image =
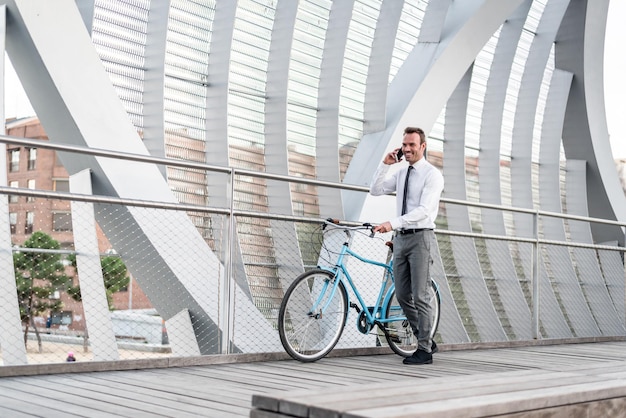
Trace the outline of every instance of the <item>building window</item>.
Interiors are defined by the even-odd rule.
[[[36,166],[36,161],[37,149],[35,148],[29,148],[28,151],[29,158],[28,161],[28,170],[35,170]]]
[[[10,228],[11,234],[15,234],[16,233],[17,219],[17,213],[13,212],[11,212],[10,214],[9,212]]]
[[[9,155],[10,153],[9,159],[10,163],[9,164],[9,170],[10,172],[14,172],[19,171],[20,148],[16,149],[13,149],[9,150]]]
[[[18,201],[19,196],[17,195],[12,195],[9,195],[9,203],[17,203]],[[19,186],[19,182],[17,181],[10,181],[9,186],[13,188],[18,188]]]
[[[294,214],[296,214],[300,216],[303,216],[304,214],[305,207],[303,202],[302,202],[297,201],[293,202],[293,210]]]
[[[29,179],[28,182],[28,189],[33,190],[36,188],[35,181],[34,179]],[[28,196],[27,198],[27,202],[33,202],[35,198],[31,196]]]
[[[27,234],[32,234],[33,230],[34,218],[34,212],[26,212],[26,220],[24,233]]]
[[[72,311],[63,311],[61,312],[51,312],[50,318],[51,320],[51,325],[71,325],[73,321],[73,318]]]
[[[59,192],[69,192],[69,180],[67,179],[53,179],[53,190]]]
[[[72,231],[71,212],[53,212],[53,231],[58,232]]]

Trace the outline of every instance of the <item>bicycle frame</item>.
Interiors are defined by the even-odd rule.
[[[386,344],[397,354],[404,357],[409,357],[415,352],[417,345],[417,331],[409,324],[403,311],[395,297],[395,286],[393,278],[393,260],[377,261],[376,256],[364,256],[350,248],[358,230],[370,230],[369,238],[376,238],[371,223],[360,226],[343,226],[331,219],[327,219],[322,229],[332,224],[337,227],[336,232],[345,234],[348,238],[341,241],[331,240],[334,244],[342,243],[338,250],[330,250],[325,244],[330,237],[324,236],[325,240],[320,244],[328,253],[328,259],[320,253],[320,258],[329,263],[301,274],[289,285],[282,300],[278,317],[278,329],[282,345],[290,356],[298,361],[309,362],[319,360],[329,353],[338,342],[344,329],[350,307],[357,311],[356,329],[363,334],[371,334],[375,326],[377,337],[376,345]],[[374,298],[376,290],[361,293],[358,288],[356,279],[351,276],[346,257],[353,257],[358,265],[368,265],[382,269],[383,275],[375,301],[373,305],[366,304],[364,297],[369,301]],[[440,299],[437,284],[433,281],[433,299],[429,302],[435,313],[430,338],[434,336],[438,325],[440,313]],[[433,340],[431,350],[436,350],[436,345]],[[366,235],[363,231],[357,234]]]
[[[351,236],[347,230],[350,239],[343,243],[334,267],[330,268],[326,267],[319,267],[322,269],[331,272],[336,278],[333,284],[332,295],[333,296],[340,281],[346,282],[352,290],[359,304],[362,311],[356,309],[359,313],[363,312],[369,325],[375,325],[376,321],[381,323],[392,322],[387,318],[382,318],[383,314],[391,296],[392,291],[396,288],[392,279],[389,286],[385,286],[385,282],[391,277],[393,277],[393,261],[385,263],[366,258],[355,252],[350,248]],[[348,268],[344,263],[344,259],[346,255],[354,257],[360,261],[368,264],[384,268],[384,279],[372,310],[371,311],[363,299],[350,274]],[[315,312],[319,301],[314,304],[313,312]],[[350,296],[348,292],[348,306],[352,306],[350,302]],[[324,306],[321,311],[323,313],[327,306]],[[394,317],[394,321],[398,320],[398,317]],[[330,285],[326,282],[325,286]]]

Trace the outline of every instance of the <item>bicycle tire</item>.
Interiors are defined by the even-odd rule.
[[[387,322],[385,325],[387,332],[385,335],[387,342],[391,349],[397,354],[404,357],[410,357],[417,349],[417,339],[410,325],[398,303],[393,289],[385,314],[387,319],[393,318],[395,316],[400,316],[404,318],[397,321]],[[433,323],[430,336],[433,340],[437,331],[440,318],[440,311],[441,299],[436,285],[433,281],[432,285],[431,306],[431,310],[433,317]]]
[[[348,312],[348,300],[346,288],[342,282],[338,283],[335,294],[331,292],[332,286],[324,286],[325,282],[331,284],[336,278],[330,271],[315,269],[298,276],[286,291],[279,310],[278,323],[279,336],[284,349],[293,359],[303,362],[311,362],[319,360],[328,354],[335,346],[340,338],[346,323]],[[324,306],[328,303],[328,307],[321,316],[312,314],[312,306],[317,301],[321,301],[317,306]],[[329,295],[333,299],[328,301]]]

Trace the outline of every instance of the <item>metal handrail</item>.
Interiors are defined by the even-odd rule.
[[[198,169],[227,174],[233,176],[238,175],[325,187],[369,193],[369,187],[284,175],[207,164],[197,162],[176,160],[171,158],[142,155],[102,149],[98,149],[39,140],[0,135],[0,143],[14,144],[26,147],[33,147],[112,158],[192,169]],[[626,227],[625,222],[539,210],[461,200],[443,197],[440,201],[443,203],[520,213],[605,224]],[[152,204],[146,201],[122,199],[114,201],[116,203],[147,207],[161,207],[165,205],[170,209],[190,210],[194,211],[227,214],[230,210],[218,208],[180,204],[168,204],[161,202]],[[271,219],[290,220],[301,219],[297,217],[287,217],[251,212],[240,212],[241,216],[247,214]],[[92,201],[88,196],[71,194],[70,198],[65,194],[59,193],[55,198],[70,200]],[[30,195],[23,189],[11,188],[12,192],[19,195],[41,197],[34,194]],[[4,187],[0,186],[0,193],[11,194],[6,192]],[[103,199],[116,199],[102,196]],[[34,192],[30,188],[28,192]]]

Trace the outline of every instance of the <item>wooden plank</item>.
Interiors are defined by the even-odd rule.
[[[263,377],[232,373],[229,369],[203,368],[193,368],[193,370],[185,370],[184,372],[196,375],[197,376],[205,376],[214,378],[218,378],[223,381],[232,384],[240,384],[248,387],[253,386],[259,388],[264,388],[280,390],[286,388],[290,388],[294,389],[307,387],[307,382],[303,380],[297,381],[291,381],[290,384],[286,385],[280,382],[275,382]]]
[[[334,385],[347,385],[354,382],[349,377],[338,375],[327,375],[323,370],[319,373],[303,370],[299,373],[291,369],[288,374],[285,369],[273,365],[270,367],[265,367],[262,365],[243,365],[239,364],[229,368],[229,372],[246,376],[247,378],[262,379],[264,380],[271,379],[273,382],[288,386],[297,386],[302,385],[303,380],[307,380],[307,386],[312,385],[318,385],[322,386],[330,383]]]
[[[62,386],[65,390],[85,399],[89,399],[94,403],[93,407],[96,411],[103,407],[101,403],[105,403],[104,409],[110,405],[116,408],[120,408],[132,417],[131,411],[135,412],[139,415],[149,416],[150,414],[168,416],[177,413],[182,417],[187,417],[191,418],[192,414],[163,406],[158,398],[153,398],[137,396],[132,392],[119,390],[115,386],[99,384],[86,384],[73,378],[69,375],[68,377],[55,377],[54,381],[58,385]],[[51,380],[46,377],[46,381],[42,381],[42,386]],[[96,407],[96,402],[100,404]]]
[[[162,406],[192,413],[196,413],[197,409],[204,410],[211,410],[223,416],[231,416],[244,415],[250,410],[250,401],[249,396],[241,399],[236,399],[225,397],[223,393],[217,395],[208,393],[215,388],[205,386],[203,391],[192,391],[188,390],[175,393],[172,392],[171,382],[164,382],[156,387],[148,387],[145,383],[141,386],[117,381],[114,387],[115,392],[122,391],[128,393],[132,393],[133,398],[139,401],[150,402]],[[93,385],[102,385],[102,378],[91,375],[76,375],[72,378],[77,382],[82,382],[87,389],[93,388]]]
[[[11,400],[13,405],[17,406],[19,401],[22,405],[21,410],[26,411],[38,411],[45,410],[48,412],[41,416],[61,415],[65,413],[65,416],[90,416],[94,415],[94,411],[98,411],[99,414],[104,417],[122,416],[131,417],[130,413],[124,415],[123,410],[109,406],[106,402],[96,400],[92,401],[88,397],[83,397],[81,393],[69,393],[56,387],[51,387],[41,388],[35,384],[36,380],[31,380],[27,383],[13,380],[9,382],[0,380],[0,384],[2,396],[2,405],[8,405]],[[141,413],[136,416],[142,417]],[[142,416],[148,417],[148,414]]]
[[[307,390],[283,392],[275,392],[267,394],[254,394],[252,401],[253,406],[279,412],[280,407],[284,412],[299,416],[308,416],[308,406],[304,409],[302,405],[314,405],[318,403],[324,404],[338,400],[353,399],[360,402],[374,397],[379,393],[386,393],[391,389],[391,397],[403,396],[416,392],[415,385],[420,385],[420,392],[445,390],[449,387],[465,387],[494,378],[492,374],[455,376],[453,383],[447,378],[434,378],[427,381],[417,380],[412,381],[406,380],[396,380],[391,387],[388,382],[381,384],[361,384],[356,387],[352,386],[319,391]],[[503,383],[511,381],[531,379],[538,371],[520,371],[502,372],[494,379]]]
[[[583,403],[606,399],[626,397],[626,382],[620,381],[600,381],[596,382],[530,390],[523,390],[509,393],[504,396],[500,394],[494,394],[434,402],[417,403],[397,406],[355,410],[342,414],[342,418],[394,418],[415,417],[444,418],[452,416],[490,416],[525,412],[568,405],[574,403]]]
[[[111,384],[127,384],[139,389],[144,388],[156,391],[163,392],[178,396],[188,396],[215,401],[219,401],[228,405],[233,405],[238,406],[242,405],[249,406],[250,402],[250,389],[237,390],[237,386],[227,385],[222,383],[218,380],[212,379],[189,379],[187,375],[181,378],[174,374],[169,375],[164,379],[150,379],[145,376],[123,375],[111,375],[108,373],[101,378]]]
[[[588,363],[582,362],[572,366],[567,367],[567,370],[579,373],[586,373],[595,374],[599,373],[617,371],[621,371],[626,369],[626,363],[623,361],[608,361],[603,363]]]
[[[458,396],[472,393],[505,392],[513,387],[548,387],[561,382],[600,380],[600,377],[579,376],[571,373],[555,372],[541,374],[524,372],[513,375],[509,373],[502,375],[478,375],[467,376],[463,379],[455,379],[452,383],[447,379],[438,381],[434,379],[426,382],[402,380],[392,384],[359,385],[358,389],[351,387],[332,391],[290,392],[271,397],[253,396],[253,406],[296,416],[310,416],[314,415],[333,416],[329,411],[345,411],[355,408],[365,408],[369,406],[376,406],[401,404],[405,402],[419,402]]]
[[[250,413],[250,418],[284,418],[285,416],[281,414],[267,411],[253,409]]]
[[[298,364],[283,364],[287,362],[280,362],[269,365],[265,364],[239,364],[232,368],[233,371],[251,373],[260,376],[265,376],[279,379],[287,379],[306,380],[312,383],[318,383],[322,386],[331,382],[340,385],[348,385],[354,383],[354,379],[347,373],[345,369],[334,365],[326,365],[318,364],[314,365]],[[385,378],[389,378],[389,374],[377,372],[378,377],[374,378],[370,375],[365,374],[359,377],[366,382],[375,382]]]
[[[548,369],[563,369],[565,364],[585,372],[581,373],[546,372],[534,370],[529,370],[521,375],[521,380],[509,374],[502,379],[494,379],[496,374],[485,374],[483,379],[478,379],[476,375],[465,376],[472,381],[471,389],[459,378],[440,387],[436,383],[436,378],[430,379],[426,385],[413,381],[398,381],[398,386],[390,388],[387,383],[370,385],[359,385],[358,389],[350,388],[319,391],[297,391],[279,394],[255,395],[252,402],[253,406],[294,416],[311,417],[315,416],[340,417],[342,412],[354,408],[362,408],[361,413],[369,406],[383,407],[387,403],[393,406],[403,404],[402,396],[407,396],[410,405],[415,400],[424,401],[447,400],[451,397],[473,396],[490,392],[503,393],[525,389],[556,387],[581,382],[590,383],[609,380],[606,374],[611,370],[626,370],[626,363],[606,365],[606,358],[597,350],[585,360],[595,361],[581,366],[579,352],[589,352],[589,346],[580,350],[573,350],[573,356],[560,362],[555,366],[554,358],[564,358],[560,352],[552,353],[552,349],[530,352],[509,356],[515,362],[537,366],[538,362]],[[474,358],[485,359],[480,353],[463,353],[463,365],[477,365],[481,371],[492,370],[491,365],[478,364]],[[496,369],[509,364],[498,355],[498,359],[488,363],[496,363]],[[415,368],[423,372],[431,366]],[[615,373],[616,378],[623,375]],[[419,389],[414,389],[417,384]]]
[[[25,408],[24,402],[14,399],[5,399],[0,407],[0,417],[15,418],[31,418],[35,416],[50,418],[61,417],[65,417],[69,418],[76,417],[81,417],[81,415],[72,414],[62,410],[55,409],[54,405],[50,406],[44,406],[31,403]]]
[[[186,368],[176,369],[176,372],[155,370],[151,371],[146,371],[146,377],[137,377],[142,380],[170,382],[182,388],[188,388],[192,389],[206,387],[215,388],[216,393],[227,393],[232,396],[237,396],[248,397],[252,391],[258,391],[261,393],[268,391],[276,390],[262,386],[250,385],[243,383],[226,381],[219,376],[211,376],[207,370],[201,373]],[[128,377],[125,373],[123,377]]]
[[[427,388],[412,386],[413,391],[405,390],[398,394],[396,388],[390,388],[384,391],[375,392],[368,398],[355,399],[351,396],[346,396],[342,399],[337,399],[330,401],[323,401],[313,406],[309,406],[309,416],[327,416],[337,418],[343,416],[343,413],[354,410],[377,409],[387,407],[397,407],[406,406],[411,409],[413,404],[420,404],[432,402],[439,402],[444,404],[459,399],[472,399],[477,396],[496,394],[505,398],[512,392],[520,390],[543,390],[576,383],[592,383],[596,381],[605,381],[602,377],[572,376],[566,373],[557,373],[543,379],[532,376],[525,376],[520,379],[497,379],[480,382],[470,386],[466,385],[456,385],[444,384]],[[281,412],[284,410],[281,403]]]
[[[475,412],[486,411],[480,402],[493,402],[510,396],[511,405],[515,405],[517,393],[521,393],[519,382],[554,379],[558,375],[585,379],[581,387],[603,381],[607,382],[623,380],[626,372],[626,341],[566,345],[443,351],[435,355],[435,364],[415,367],[403,365],[400,357],[394,354],[381,354],[352,357],[328,357],[317,362],[304,364],[290,359],[246,363],[240,355],[231,362],[208,358],[205,365],[188,365],[202,363],[199,359],[172,361],[167,364],[177,364],[185,367],[130,370],[132,365],[124,363],[123,370],[34,376],[12,376],[0,378],[0,416],[14,416],[5,411],[32,412],[31,416],[104,416],[130,417],[187,416],[254,416],[260,418],[276,418],[284,415],[279,412],[279,400],[285,399],[305,405],[319,393],[326,393],[326,404],[318,404],[320,413],[333,402],[351,402],[349,413],[363,410],[368,413],[392,413],[386,408],[404,408],[413,413],[410,394],[401,395],[403,404],[389,405],[373,402],[364,407],[374,388],[382,393],[395,393],[406,388],[418,389],[424,401],[435,410],[453,402],[469,402]],[[472,393],[473,385],[486,385],[507,387],[501,394]],[[275,410],[263,410],[255,399],[274,402]],[[555,399],[575,399],[566,393],[554,392]],[[546,389],[525,387],[529,395],[534,390],[544,393]],[[619,388],[604,388],[609,395]],[[108,370],[108,365],[98,365],[97,369]],[[555,384],[548,389],[562,387]],[[348,397],[350,393],[356,394],[354,398]]]

